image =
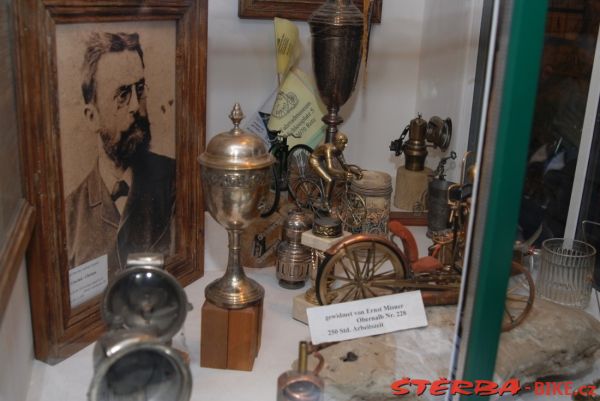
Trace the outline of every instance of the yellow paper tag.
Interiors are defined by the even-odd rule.
[[[314,148],[323,140],[325,126],[321,119],[325,112],[325,108],[318,99],[318,91],[307,75],[297,68],[292,68],[280,86],[268,124],[269,130],[279,131],[281,135],[288,137],[288,143],[290,147],[300,143],[304,143]]]
[[[274,18],[277,71],[281,83],[284,80],[286,75],[298,59],[300,55],[299,34],[298,27],[292,22],[288,20],[280,18]]]

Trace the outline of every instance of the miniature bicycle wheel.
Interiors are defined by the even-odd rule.
[[[366,202],[362,196],[355,192],[345,190],[347,191],[339,191],[334,194],[334,199],[332,202],[334,211],[343,223],[344,225],[344,229],[353,233],[361,233],[367,214]]]
[[[296,204],[302,208],[312,210],[310,211],[316,212],[321,204],[322,198],[322,191],[318,183],[312,180],[308,179],[304,179],[297,182],[294,191],[295,195],[294,197]]]
[[[342,198],[344,193],[347,189],[346,188],[346,182],[342,180],[335,180],[334,183],[332,191],[331,200],[331,206],[333,210],[338,210],[342,201]]]
[[[310,166],[309,159],[313,151],[313,149],[307,145],[300,144],[294,146],[289,152],[287,158],[287,177],[288,189],[293,199],[296,199],[296,194],[295,190],[299,182],[308,179],[319,179]]]
[[[529,272],[521,264],[513,263],[511,275],[509,282],[505,304],[502,326],[502,331],[509,331],[521,324],[530,312],[532,308],[535,296],[535,290],[533,278]]]
[[[319,267],[316,283],[317,300],[323,305],[343,302],[392,294],[403,290],[397,283],[409,275],[408,261],[402,252],[390,241],[383,237],[371,235],[358,234],[349,237],[328,250],[325,258]]]
[[[276,169],[273,165],[272,170],[272,182],[269,186],[269,189],[265,196],[262,200],[260,206],[261,213],[261,217],[267,217],[271,215],[278,209],[280,198],[280,190],[279,186],[275,184],[278,178]]]

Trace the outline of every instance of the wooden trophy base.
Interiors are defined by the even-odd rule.
[[[200,366],[210,368],[251,371],[256,357],[260,348],[262,321],[262,301],[258,304],[241,309],[227,309],[219,307],[205,300],[202,310]]]

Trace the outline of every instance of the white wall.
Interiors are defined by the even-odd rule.
[[[396,137],[406,121],[414,116],[422,25],[423,2],[419,0],[387,1],[383,5],[383,24],[373,26],[368,69],[368,87],[363,87],[361,78],[353,95],[341,112],[346,121],[340,128],[351,138],[345,158],[368,169],[377,169],[396,174],[388,161],[390,141]],[[277,87],[274,50],[273,22],[269,20],[244,20],[237,18],[237,2],[209,2],[207,132],[207,140],[232,126],[227,117],[235,101],[240,101],[246,115],[255,111]],[[310,52],[310,34],[307,22],[296,21],[304,49],[300,66],[306,72],[312,75]]]
[[[388,172],[395,184],[396,168],[404,163],[404,157],[395,157],[389,150],[390,141],[399,137],[405,125],[420,111],[427,120],[434,115],[452,118],[454,131],[450,150],[455,150],[460,158],[466,150],[471,109],[482,2],[478,0],[385,0],[383,6],[383,24],[373,26],[367,74],[368,80],[365,88],[360,78],[353,96],[340,112],[346,121],[340,128],[349,136],[349,145],[345,153],[347,160],[364,168]],[[243,20],[236,18],[237,6],[236,2],[212,1],[209,6],[208,90],[207,99],[207,140],[231,126],[227,116],[234,102],[239,101],[247,114],[255,112],[277,86],[274,53],[273,25],[271,21]],[[205,269],[223,269],[227,260],[225,231],[207,215]],[[310,33],[306,22],[297,22],[304,47],[304,55],[300,65],[308,73],[312,73],[310,57]],[[439,151],[431,151],[426,164],[434,169],[442,155]],[[459,162],[449,166],[449,179],[457,180],[459,176]]]
[[[448,165],[448,179],[456,181],[460,178],[460,162],[467,148],[476,66],[479,34],[483,2],[479,0],[425,0],[425,5],[420,68],[418,80],[418,90],[415,111],[422,113],[426,120],[435,115],[445,118],[450,117],[453,123],[453,137],[448,151],[444,155],[438,150],[432,150],[426,162],[427,166],[435,169],[440,157],[447,156],[452,149],[458,154],[457,162]]]
[[[31,325],[29,300],[25,262],[22,262],[11,296],[0,327],[0,359],[2,366],[0,377],[0,401],[10,401],[25,400],[33,365],[33,341]]]
[[[349,144],[345,154],[347,161],[367,169],[385,171],[395,177],[397,159],[389,150],[389,143],[398,137],[406,124],[415,114],[424,3],[420,0],[385,0],[383,6],[383,24],[373,26],[370,49],[367,86],[363,87],[361,76],[353,96],[341,110],[342,117],[347,121],[340,128],[349,138]],[[246,115],[257,110],[277,86],[276,76],[273,25],[271,20],[242,20],[237,18],[237,1],[209,1],[208,52],[207,141],[217,134],[229,129],[231,124],[227,117],[235,101],[240,101]],[[226,237],[223,230],[207,215],[205,268],[209,270],[217,268],[223,269],[226,262]],[[300,66],[305,72],[312,74],[310,54],[310,32],[306,22],[295,22],[299,27],[304,50]]]

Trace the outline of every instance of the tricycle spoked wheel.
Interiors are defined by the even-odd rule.
[[[352,241],[350,236],[349,243],[338,248],[335,253],[326,253],[326,257],[321,264],[317,276],[316,285],[317,299],[322,305],[349,301],[391,294],[402,291],[397,284],[399,280],[405,279],[408,268],[406,258],[400,256],[397,249],[393,244],[389,245],[385,239],[379,240],[372,240]]]
[[[521,324],[530,312],[532,308],[535,296],[535,290],[533,278],[529,272],[520,264],[513,262],[511,275],[508,286],[506,297],[502,326],[502,332],[509,331]]]

